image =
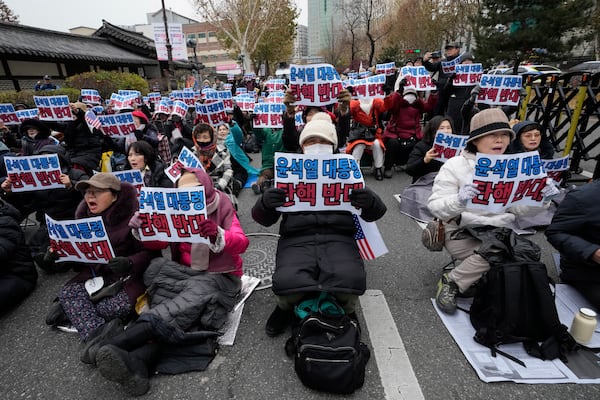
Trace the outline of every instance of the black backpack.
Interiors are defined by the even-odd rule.
[[[512,356],[497,349],[497,345],[522,342],[528,354],[544,360],[560,359],[566,362],[566,353],[579,347],[559,319],[550,285],[551,281],[547,274],[546,267],[542,262],[508,262],[500,265],[492,265],[490,269],[481,279],[469,312],[471,322],[476,331],[474,341],[490,348],[493,356],[498,353],[524,366],[523,362]]]
[[[286,342],[286,352],[289,356],[294,358],[295,371],[303,384],[308,387],[320,391],[343,394],[348,394],[363,386],[365,374],[365,368],[370,356],[370,352],[366,344],[360,341],[361,333],[358,322],[349,317],[330,295],[323,294],[318,298],[301,303],[297,309],[297,314],[302,315],[302,311],[307,314],[293,330],[292,337]]]

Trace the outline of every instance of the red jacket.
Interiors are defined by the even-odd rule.
[[[383,148],[382,131],[380,127],[380,115],[385,112],[386,108],[383,100],[379,98],[372,99],[373,100],[369,114],[367,114],[361,109],[359,100],[352,100],[350,103],[350,113],[353,120],[358,123],[366,127],[370,127],[374,125],[378,126],[376,133],[376,138],[379,139],[381,145]],[[346,153],[351,155],[354,145],[361,143],[371,146],[372,142],[360,139],[348,144],[346,148]]]
[[[421,118],[423,113],[431,112],[437,103],[437,95],[431,95],[426,103],[418,98],[413,104],[409,104],[398,92],[394,92],[384,99],[385,108],[390,112],[390,120],[384,132],[383,137],[393,139],[407,139],[414,137],[419,140],[424,136],[421,130]]]

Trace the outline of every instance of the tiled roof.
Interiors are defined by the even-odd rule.
[[[130,63],[152,65],[158,63],[155,59],[143,56],[117,46],[108,39],[99,37],[94,37],[65,33],[9,23],[0,23],[0,56],[10,55],[15,56],[42,57],[54,60],[77,60],[97,62],[120,63]]]
[[[131,50],[137,53],[156,57],[156,48],[153,40],[140,33],[128,30],[112,24],[103,19],[103,25],[92,35],[95,37],[103,37],[113,41],[121,42],[123,44],[129,45]]]

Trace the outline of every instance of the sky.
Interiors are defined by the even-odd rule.
[[[5,4],[18,16],[21,24],[41,28],[65,32],[74,27],[83,26],[98,29],[102,24],[102,19],[116,25],[147,24],[146,13],[158,11],[161,7],[161,0],[99,0],[91,2],[67,0],[4,0]],[[164,0],[166,8],[189,18],[198,19],[190,0]],[[301,13],[298,23],[307,25],[307,0],[294,0]]]

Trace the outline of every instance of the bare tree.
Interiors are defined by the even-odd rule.
[[[198,9],[198,14],[204,17],[206,21],[211,23],[217,27],[222,35],[229,41],[230,48],[235,48],[243,57],[243,70],[248,71],[253,70],[251,55],[255,52],[263,36],[273,25],[273,21],[277,21],[287,10],[296,8],[291,0],[282,0],[278,1],[266,0],[192,0]]]
[[[3,22],[14,23],[18,24],[19,22],[19,17],[7,6],[3,0],[0,0],[0,21]]]
[[[356,2],[354,3],[362,20],[364,31],[369,43],[369,54],[368,59],[369,65],[372,65],[376,50],[376,46],[379,41],[387,35],[390,29],[390,25],[382,23],[385,15],[387,14],[388,2],[385,0],[365,0],[367,1]]]
[[[359,36],[362,31],[362,19],[359,10],[353,2],[341,1],[338,8],[344,19],[343,23],[343,27],[350,36],[346,38],[350,45],[350,63],[353,63],[359,52]]]

